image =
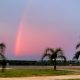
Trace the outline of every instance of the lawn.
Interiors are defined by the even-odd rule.
[[[59,75],[63,75],[76,74],[76,73],[72,71],[62,70],[57,70],[55,71],[51,69],[8,69],[10,70],[6,70],[6,71],[2,73],[1,71],[0,73],[0,77],[21,77],[34,76],[50,76]]]

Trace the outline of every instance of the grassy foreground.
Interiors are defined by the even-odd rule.
[[[0,77],[21,77],[34,76],[51,76],[54,75],[52,76],[57,75],[65,75],[74,74],[76,73],[72,71],[62,70],[57,70],[55,71],[51,69],[9,69],[11,70],[6,70],[6,71],[2,73],[1,71],[0,73]]]

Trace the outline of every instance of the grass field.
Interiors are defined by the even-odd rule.
[[[52,76],[59,75],[63,75],[76,74],[80,74],[73,71],[61,70],[57,70],[55,71],[51,69],[9,69],[7,70],[6,71],[2,73],[1,71],[0,73],[0,77],[21,77],[34,76]]]

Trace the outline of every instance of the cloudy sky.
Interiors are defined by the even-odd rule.
[[[8,59],[17,59],[34,60],[39,60],[44,52],[45,49],[49,47],[53,48],[57,48],[59,47],[63,49],[64,50],[64,54],[66,55],[68,59],[71,59],[72,57],[75,53],[76,52],[75,47],[78,42],[80,42],[80,0],[0,0],[0,42],[4,42],[6,45],[6,53],[5,53]]]

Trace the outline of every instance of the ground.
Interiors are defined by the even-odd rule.
[[[0,80],[80,80],[80,75],[65,75],[67,76],[64,75],[62,76],[44,76],[32,77],[23,77],[19,78],[21,77],[13,78],[0,78]]]
[[[55,71],[53,70],[53,66],[8,66],[8,67],[5,73],[0,73],[0,77],[3,77],[1,78],[0,79],[1,80],[42,80],[40,79],[47,80],[80,80],[80,66],[57,66],[57,71]],[[8,77],[9,78],[2,78],[4,77]],[[14,77],[12,78],[11,78],[10,77]],[[15,77],[17,78],[13,78]]]

